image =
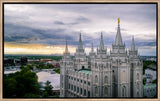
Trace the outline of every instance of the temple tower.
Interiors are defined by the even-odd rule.
[[[113,90],[113,97],[130,97],[130,67],[127,54],[125,50],[125,44],[123,44],[123,43],[120,30],[120,20],[118,17],[118,25],[117,32],[115,40],[115,42],[116,43],[112,44],[112,49],[110,54],[111,58],[112,66],[112,70],[113,78],[112,76]]]
[[[84,68],[88,69],[88,59],[86,58],[86,54],[82,44],[81,35],[81,34],[80,32],[79,38],[78,49],[77,47],[74,60],[75,64],[75,70],[77,70],[84,69]]]
[[[143,74],[143,63],[144,62],[140,61],[140,56],[138,54],[138,49],[135,48],[134,36],[133,38],[132,36],[132,42],[131,47],[129,51],[129,58],[131,70],[130,78],[131,76],[130,80],[131,78],[131,97],[143,97],[143,76],[142,78]]]
[[[66,43],[65,52],[63,54],[62,60],[60,62],[60,97],[66,97],[67,95],[68,79],[67,81],[68,77],[67,79],[68,71],[69,69],[73,68],[73,62],[70,56],[70,54],[68,50],[67,40]]]

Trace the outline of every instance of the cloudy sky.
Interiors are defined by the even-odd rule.
[[[117,19],[120,18],[120,24],[122,37],[123,41],[126,45],[126,48],[129,49],[130,48],[132,36],[134,36],[135,40],[135,44],[138,49],[140,55],[151,56],[156,56],[156,4],[4,4],[4,53],[7,54],[62,54],[64,51],[65,40],[68,40],[69,50],[72,55],[75,52],[78,42],[80,31],[82,34],[82,39],[84,47],[87,54],[89,53],[91,47],[91,43],[93,42],[95,51],[97,46],[99,46],[100,42],[100,33],[103,33],[105,47],[107,47],[109,53],[112,43],[114,43],[117,30]]]

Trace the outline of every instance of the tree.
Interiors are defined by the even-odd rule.
[[[42,95],[42,97],[47,98],[49,96],[47,91],[44,91]]]
[[[33,65],[31,65],[27,64],[27,67],[31,69],[32,71],[33,69]]]
[[[53,94],[52,88],[53,88],[51,84],[50,85],[51,82],[50,81],[46,81],[44,88],[43,97],[46,97],[54,95]]]
[[[146,78],[143,78],[143,84],[144,86],[146,82]]]
[[[16,91],[17,83],[15,79],[13,78],[8,78],[4,77],[4,88],[3,86],[4,90],[4,97],[13,97],[11,98],[16,97]]]
[[[23,96],[26,98],[39,98],[40,96],[36,94],[28,93]]]
[[[158,63],[154,61],[143,61],[143,74],[145,74],[145,69],[149,68],[149,65],[156,65]]]
[[[53,67],[53,65],[51,64],[46,65],[48,66],[48,68],[52,69]]]
[[[40,89],[38,82],[38,78],[36,74],[37,73],[31,72],[29,67],[25,67],[27,68],[23,68],[20,72],[16,72],[16,73],[10,75],[10,73],[8,76],[4,76],[4,97],[7,98],[20,97],[18,98],[28,97],[26,96],[31,97],[31,94],[34,95],[32,94],[37,95],[39,92],[39,87]],[[26,95],[27,94],[29,95]]]
[[[55,71],[55,72],[59,74],[60,74],[60,69],[58,68],[53,70]]]
[[[20,69],[23,69],[25,67],[22,65],[21,64]]]
[[[157,83],[157,79],[156,79],[151,82],[153,83]]]

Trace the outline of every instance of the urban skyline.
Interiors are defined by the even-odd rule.
[[[88,54],[91,48],[91,44],[93,40],[93,44],[95,51],[99,44],[101,31],[103,33],[105,48],[106,46],[109,53],[111,46],[114,42],[114,38],[116,35],[116,31],[117,19],[120,18],[121,22],[121,31],[123,39],[126,45],[126,48],[129,49],[131,44],[131,39],[133,35],[134,37],[136,46],[139,50],[139,54],[145,56],[156,56],[156,4],[5,4],[4,7],[4,53],[7,54],[63,54],[65,47],[65,41],[68,40],[68,47],[71,53],[74,54],[78,43],[78,37],[81,32],[83,44],[85,48],[86,53]]]

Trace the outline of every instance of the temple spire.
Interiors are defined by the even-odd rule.
[[[91,52],[94,52],[93,45],[93,41],[92,44]]]
[[[131,50],[134,51],[135,49],[134,36],[132,38]]]
[[[104,49],[103,36],[102,31],[101,33],[101,37],[100,46],[100,50],[103,49]]]
[[[65,53],[68,53],[68,46],[67,41],[66,39],[66,44]]]
[[[115,45],[123,45],[121,34],[120,29],[120,19],[118,17],[118,25],[116,37],[115,41]]]
[[[80,32],[79,40],[78,49],[83,49],[81,37],[81,33]]]

